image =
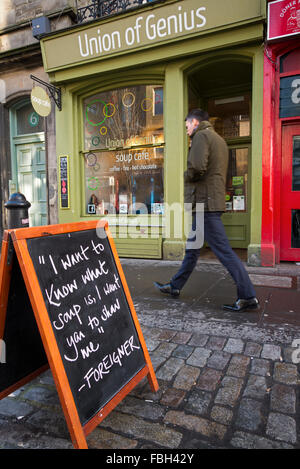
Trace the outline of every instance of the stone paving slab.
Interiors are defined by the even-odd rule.
[[[208,363],[204,352],[204,360],[193,366],[187,364],[185,360],[176,358],[168,369],[171,358],[165,357],[158,369],[162,378],[159,378],[160,389],[157,394],[152,394],[146,379],[129,395],[117,407],[88,438],[90,448],[122,449],[145,448],[184,448],[189,449],[191,441],[201,441],[201,446],[222,448],[300,448],[296,424],[299,420],[297,402],[297,387],[299,383],[299,366],[281,361],[287,344],[264,344],[275,348],[277,354],[269,354],[267,358],[262,358],[263,346],[259,357],[244,355],[249,349],[245,340],[242,353],[224,352],[229,359],[220,367],[217,361]],[[58,401],[49,403],[45,397],[54,393],[55,387],[49,370],[39,378],[23,387],[20,392],[3,399],[0,403],[0,448],[70,448],[70,441],[62,412]],[[152,336],[158,337],[159,327],[142,326],[147,343]],[[157,349],[165,344],[173,344],[173,338],[158,341]],[[232,341],[230,337],[225,341],[223,349],[232,347]],[[215,343],[218,337],[210,336],[210,342]],[[192,334],[189,342],[194,343],[195,339]],[[193,346],[194,350],[209,350]]]
[[[224,313],[219,307],[219,302],[234,294],[234,287],[224,272],[213,268],[208,280],[190,297],[188,288],[183,299],[162,298],[153,288],[151,281],[157,277],[158,262],[122,262],[129,287],[160,387],[157,393],[152,393],[146,378],[125,398],[87,438],[89,448],[130,450],[149,449],[202,449],[206,448],[229,449],[299,449],[299,367],[297,351],[293,344],[298,338],[300,343],[300,324],[295,313],[291,322],[277,321],[272,322],[272,303],[264,304],[259,312],[242,314]],[[73,448],[71,442],[50,369],[0,402],[0,448],[65,449]],[[292,290],[271,288],[260,290],[266,299],[275,292],[274,298],[289,294]],[[190,287],[195,287],[206,273],[200,270],[196,272]],[[165,273],[175,270],[177,264],[165,267]],[[269,314],[267,322],[263,314]],[[137,282],[137,273],[141,279]],[[207,298],[213,299],[209,304]],[[282,316],[286,319],[284,310]]]

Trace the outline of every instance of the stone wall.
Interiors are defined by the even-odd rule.
[[[75,10],[76,0],[0,0],[0,102],[1,112],[0,139],[2,143],[0,147],[1,198],[0,217],[0,229],[6,229],[7,216],[4,204],[9,198],[9,181],[12,177],[11,166],[11,158],[9,116],[10,109],[13,104],[29,96],[34,83],[29,75],[33,75],[44,81],[49,83],[49,77],[44,71],[39,40],[33,36],[31,19],[41,16],[46,16],[50,19],[51,31],[58,31],[74,25],[76,16]],[[57,223],[58,219],[57,194],[57,163],[55,129],[55,103],[51,98],[52,106],[51,114],[45,120],[45,137],[47,160],[47,178],[49,223]]]
[[[57,31],[69,27],[74,24],[75,14],[75,0],[49,0],[45,1],[41,0],[1,0],[0,5],[0,53],[31,45],[38,45],[39,41],[32,35],[32,29],[31,20],[40,16],[45,16],[49,17],[51,25],[51,31]]]
[[[76,0],[1,0],[0,7],[0,29],[2,29],[10,26],[19,25],[25,22],[25,23],[38,16],[44,15],[47,16],[62,12],[68,8],[75,8]]]
[[[50,81],[48,75],[44,72],[39,40],[33,36],[32,25],[32,19],[41,16],[47,16],[50,21],[51,32],[66,29],[76,24],[76,7],[80,8],[91,4],[93,0],[0,0],[0,131],[0,176],[1,195],[0,202],[0,230],[6,227],[6,211],[3,206],[9,195],[9,181],[11,177],[11,159],[9,117],[10,107],[17,101],[29,96],[33,85],[31,74],[46,82]],[[45,137],[47,160],[47,179],[49,223],[57,223],[58,219],[57,159],[55,129],[55,104],[51,97],[52,107],[51,113],[46,119]],[[139,6],[131,0],[127,8]],[[142,1],[147,4],[147,0]]]

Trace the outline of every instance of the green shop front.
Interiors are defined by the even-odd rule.
[[[181,259],[184,253],[185,239],[188,229],[188,217],[184,208],[183,176],[188,148],[184,119],[189,109],[201,107],[207,110],[215,129],[226,139],[230,152],[226,198],[226,212],[222,217],[232,247],[248,250],[249,263],[260,264],[261,222],[261,185],[263,29],[265,18],[265,2],[260,0],[188,0],[166,1],[149,3],[122,13],[105,17],[45,36],[41,41],[45,69],[52,84],[61,89],[62,109],[56,111],[56,147],[58,163],[59,192],[59,223],[65,223],[93,219],[107,218],[120,256],[148,258]]]

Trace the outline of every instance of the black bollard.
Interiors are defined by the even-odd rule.
[[[10,196],[9,202],[8,200],[4,205],[8,210],[8,229],[20,228],[29,227],[29,219],[28,210],[31,205],[26,199],[24,195],[20,193],[15,193]]]

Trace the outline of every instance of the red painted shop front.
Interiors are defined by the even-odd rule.
[[[292,261],[300,262],[300,31],[300,0],[269,2],[268,23],[273,25],[272,29],[268,27],[268,40],[265,47],[264,66],[264,113],[263,146],[262,225],[261,258],[263,266],[272,266],[282,261]],[[277,20],[278,29],[273,26]],[[271,10],[271,5],[277,9]]]

